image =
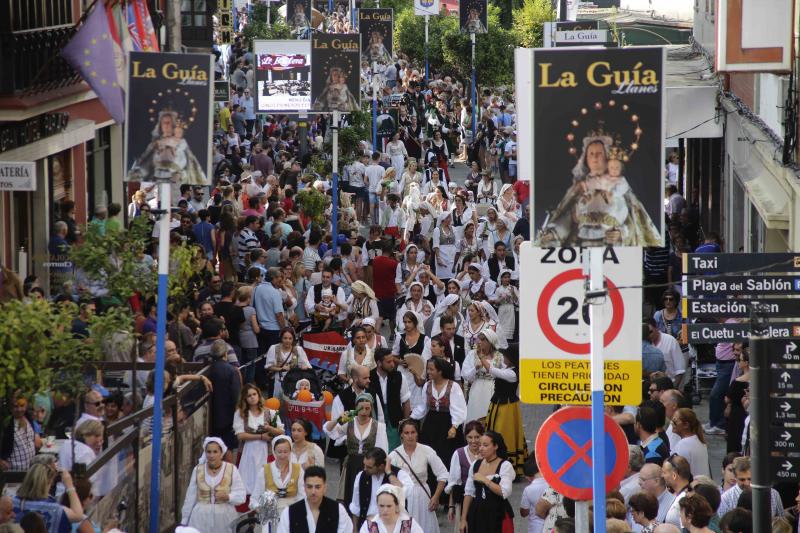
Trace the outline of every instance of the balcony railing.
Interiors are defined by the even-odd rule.
[[[82,78],[72,69],[60,55],[62,49],[76,31],[72,23],[60,26],[53,26],[36,29],[11,32],[0,32],[0,82],[0,95],[28,96],[63,88],[80,82]]]

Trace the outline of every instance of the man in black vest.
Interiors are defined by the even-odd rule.
[[[334,298],[341,306],[346,308],[345,302],[346,302],[345,294],[342,288],[332,283],[334,271],[327,265],[321,274],[321,283],[313,286],[313,290],[308,291],[304,304],[308,316],[312,316],[317,309],[316,307],[321,301],[322,289],[331,288]]]
[[[515,267],[514,256],[507,256],[507,249],[504,242],[498,240],[494,245],[495,250],[494,254],[487,262],[490,275],[490,279],[499,285],[499,272],[504,269],[507,269],[513,271]]]
[[[353,529],[352,523],[344,506],[332,499],[325,497],[326,489],[326,473],[324,468],[320,466],[311,466],[305,470],[304,477],[305,498],[284,509],[281,514],[277,531],[279,533],[352,533]]]
[[[356,397],[363,392],[369,392],[370,382],[370,373],[368,369],[360,365],[354,365],[350,371],[351,385],[340,391],[334,399],[331,406],[331,420],[337,420],[344,412],[354,410]],[[342,460],[346,455],[346,449],[344,445],[345,437],[342,437],[330,446],[329,444],[327,453],[329,457]],[[376,406],[378,418],[382,420],[383,413],[380,403]],[[343,466],[343,461],[340,466]]]
[[[387,470],[387,456],[385,451],[379,448],[372,448],[365,455],[363,461],[364,469],[356,475],[354,481],[353,498],[349,506],[350,513],[358,531],[366,518],[376,516],[378,512],[376,497],[378,489],[384,484],[390,484],[404,488],[406,494],[411,494],[415,484],[409,474],[397,467],[390,464]]]
[[[440,336],[444,342],[445,352],[449,359],[453,359],[459,363],[459,365],[463,367],[465,356],[465,341],[463,337],[456,334],[456,329],[455,318],[448,316],[440,316]]]
[[[410,402],[410,392],[407,385],[403,381],[402,376],[397,369],[397,360],[388,348],[376,348],[374,355],[376,366],[370,373],[369,391],[381,406],[383,416],[379,416],[379,421],[383,422],[386,426],[389,448],[389,452],[400,445],[400,441],[398,429],[401,420],[410,416],[411,409]]]

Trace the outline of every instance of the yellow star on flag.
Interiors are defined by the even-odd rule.
[[[97,76],[96,71],[91,71],[90,75],[93,77],[96,77]]]
[[[95,45],[97,44],[97,40],[96,38],[92,38],[91,40],[91,44]]]
[[[101,82],[102,85],[106,85],[107,84],[107,80],[106,79],[102,79]]]
[[[90,50],[87,48],[85,48],[84,51],[84,55],[88,55],[90,54]]]

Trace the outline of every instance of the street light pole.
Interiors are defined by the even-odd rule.
[[[378,147],[377,126],[377,86],[378,82],[377,67],[377,62],[373,61],[372,68],[372,129],[373,151],[379,151]]]
[[[332,251],[335,256],[338,249],[338,132],[340,113],[338,110],[334,110],[332,120],[332,188],[332,210],[331,214],[332,238]]]
[[[471,75],[472,79],[472,97],[473,117],[472,123],[473,137],[476,133],[477,127],[477,116],[478,112],[477,107],[477,96],[476,73],[475,57],[476,43],[476,34],[473,32],[470,33],[471,41],[471,65],[472,71]]]
[[[150,488],[150,533],[157,533],[161,530],[159,526],[160,486],[160,469],[162,434],[162,411],[164,380],[166,326],[166,318],[168,286],[170,233],[171,203],[171,184],[169,178],[157,177],[163,179],[158,185],[159,189],[159,210],[160,208],[158,255],[158,283],[157,302],[156,357],[154,375],[154,408],[152,422],[152,446]]]
[[[429,81],[429,62],[428,57],[429,35],[429,14],[424,14],[425,22],[425,44],[424,48],[425,62],[425,80],[426,88]]]

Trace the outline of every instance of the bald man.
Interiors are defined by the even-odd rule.
[[[662,469],[659,465],[653,464],[645,464],[639,472],[639,485],[642,491],[646,492],[654,496],[658,500],[659,506],[658,512],[656,520],[663,523],[666,517],[667,512],[672,504],[675,496],[668,490],[662,476]]]

